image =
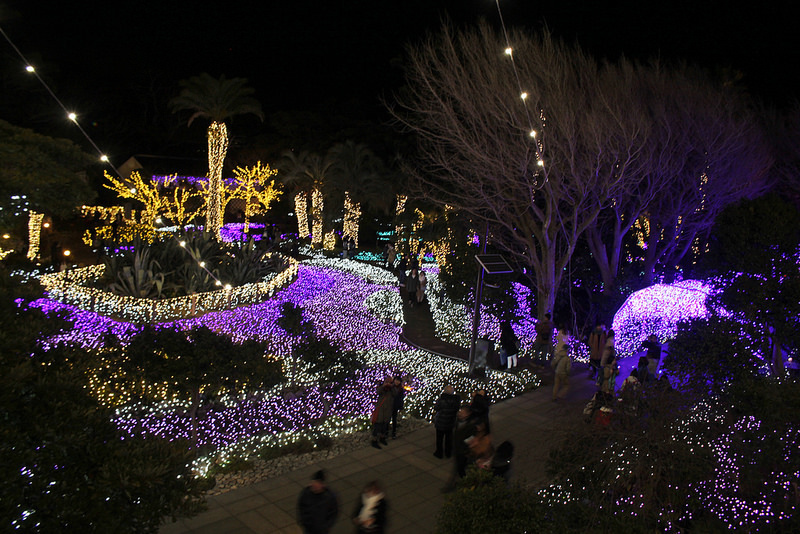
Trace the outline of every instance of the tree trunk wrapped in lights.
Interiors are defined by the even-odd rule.
[[[321,191],[319,188],[315,188],[312,193],[312,246],[321,246],[323,239],[323,196]]]
[[[398,194],[397,198],[395,216],[397,218],[404,213],[405,209],[405,205],[408,198],[407,196]],[[395,230],[395,248],[400,251],[400,244],[399,240],[404,228],[404,225],[396,225]]]
[[[356,248],[358,247],[359,220],[361,215],[361,204],[352,200],[349,192],[345,192],[345,197],[343,231],[343,235],[351,237],[354,240]]]
[[[228,149],[229,141],[227,130],[225,123],[213,121],[207,131],[209,159],[209,182],[207,192],[206,230],[219,237],[219,233],[224,219],[224,207],[222,203],[222,173],[224,160]]]
[[[298,229],[298,236],[301,238],[307,238],[310,234],[308,223],[307,202],[307,195],[304,191],[296,194],[294,199],[295,207],[295,213],[297,217]]]
[[[28,229],[29,235],[29,247],[27,255],[27,258],[32,261],[36,260],[39,256],[41,231],[44,214],[29,210],[29,217]]]

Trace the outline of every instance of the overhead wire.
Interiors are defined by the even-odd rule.
[[[63,111],[68,119],[75,124],[78,129],[98,154],[101,161],[109,165],[119,177],[121,176],[118,170],[113,164],[108,157],[99,147],[78,121],[77,114],[73,111],[69,110],[46,82],[39,74],[37,70],[34,66],[25,56],[11,39],[9,35],[3,30],[2,26],[0,26],[0,33],[24,63],[26,71],[34,76]]]

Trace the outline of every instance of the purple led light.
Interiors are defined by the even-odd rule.
[[[671,285],[659,284],[632,293],[615,315],[612,326],[616,334],[615,345],[618,353],[623,356],[628,356],[640,350],[641,343],[651,334],[655,334],[662,342],[674,336],[679,322],[697,318],[705,318],[709,313],[705,304],[707,298],[712,292],[712,287],[702,281],[686,280]]]

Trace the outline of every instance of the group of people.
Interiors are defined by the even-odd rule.
[[[657,372],[661,358],[662,346],[656,335],[649,335],[642,345],[646,352],[639,360],[627,378],[623,382],[617,391],[617,379],[620,374],[615,346],[615,334],[613,329],[606,330],[605,325],[601,323],[594,328],[588,339],[590,354],[590,367],[589,378],[595,380],[598,387],[597,392],[584,411],[588,419],[592,421],[599,410],[604,418],[617,406],[628,414],[638,414],[641,396],[642,384],[657,382]],[[620,404],[615,404],[618,393]],[[668,379],[664,375],[663,379],[668,385]]]
[[[339,503],[338,496],[326,483],[326,477],[323,469],[315,472],[309,484],[302,490],[298,499],[297,508],[298,521],[302,527],[304,534],[326,534],[330,532],[339,517]],[[356,503],[351,519],[359,534],[382,534],[385,530],[388,504],[380,484],[377,480],[368,483],[362,491]]]
[[[513,447],[510,442],[503,442],[498,448],[493,447],[489,417],[490,402],[485,390],[479,389],[473,393],[469,402],[462,405],[461,398],[455,392],[454,387],[448,384],[434,405],[434,425],[436,433],[435,450],[433,454],[437,459],[454,458],[453,472],[446,489],[453,489],[457,477],[464,477],[469,464],[479,468],[490,470],[496,475],[503,477],[507,480],[509,473]]]
[[[397,274],[399,284],[401,292],[406,294],[404,298],[412,307],[426,302],[427,276],[425,271],[420,268],[419,260],[417,256],[412,254],[407,258],[403,256],[395,268],[394,263],[396,256],[396,252],[390,243],[384,253],[387,259],[387,268]]]
[[[353,237],[348,235],[344,235],[342,239],[342,259],[348,259],[355,253],[356,247],[356,243]]]
[[[388,446],[387,438],[390,430],[392,439],[397,438],[397,420],[399,412],[403,409],[405,393],[405,387],[401,376],[387,377],[377,390],[377,402],[371,416],[372,430],[371,446],[381,450],[381,445]]]

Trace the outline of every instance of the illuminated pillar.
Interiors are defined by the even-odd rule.
[[[312,194],[312,246],[321,246],[323,239],[323,195],[319,188],[315,188]]]
[[[343,229],[343,235],[352,237],[354,239],[356,248],[358,247],[359,218],[361,214],[360,203],[354,203],[350,197],[349,192],[345,192],[344,216]]]
[[[396,212],[396,219],[403,213],[405,209],[405,205],[408,197],[403,195],[397,195]],[[396,225],[395,232],[395,247],[399,252],[400,248],[400,244],[399,240],[404,227],[401,225]]]
[[[206,231],[213,232],[219,239],[219,234],[223,221],[224,216],[222,202],[222,175],[223,165],[229,142],[226,124],[214,121],[209,127],[207,132],[209,160],[209,175],[206,221]]]
[[[295,207],[295,212],[297,217],[298,229],[298,234],[300,238],[305,238],[309,236],[308,216],[307,199],[307,195],[304,191],[296,195],[294,199]]]
[[[44,216],[43,214],[30,210],[29,215],[28,232],[29,230],[29,249],[27,254],[27,258],[32,261],[36,261],[39,257],[40,241],[42,224]]]

